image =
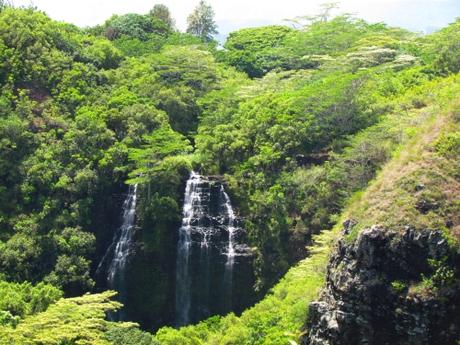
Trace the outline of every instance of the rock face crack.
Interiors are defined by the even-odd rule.
[[[427,277],[434,273],[430,262],[445,260],[458,277],[458,269],[459,257],[449,246],[440,230],[426,230],[420,231],[407,227],[403,233],[388,230],[377,225],[363,231],[353,243],[343,239],[339,240],[330,259],[327,272],[326,286],[318,301],[311,303],[309,307],[309,317],[306,327],[308,331],[301,341],[302,345],[354,345],[358,344],[377,345],[409,345],[457,344],[460,337],[460,289],[457,283],[438,289],[436,293],[413,292],[407,287],[420,285],[423,276]],[[356,223],[351,220],[344,223],[345,236]]]

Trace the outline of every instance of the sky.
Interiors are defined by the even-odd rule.
[[[370,22],[384,22],[390,25],[403,27],[412,31],[425,32],[430,32],[445,26],[460,16],[460,0],[341,0],[340,5],[340,11],[354,14]],[[76,1],[62,0],[12,0],[13,4],[18,6],[31,4],[46,12],[51,18],[73,23],[79,26],[91,26],[102,23],[113,14],[138,13],[145,14],[157,3],[162,3],[168,6],[179,30],[184,31],[186,27],[186,18],[200,0],[80,0]],[[317,13],[318,5],[331,0],[208,0],[209,4],[213,7],[220,34],[219,39],[223,39],[227,34],[240,28],[274,24],[284,24],[283,20]]]

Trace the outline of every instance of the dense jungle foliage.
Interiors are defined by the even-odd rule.
[[[321,247],[305,250],[322,230],[333,228],[351,197],[367,187],[382,166],[415,134],[431,106],[442,108],[459,95],[456,75],[460,70],[460,20],[427,37],[381,24],[371,24],[347,15],[312,21],[296,29],[280,26],[243,29],[231,34],[222,48],[207,35],[178,32],[167,10],[157,7],[147,15],[131,14],[110,17],[103,25],[85,29],[52,20],[38,9],[0,5],[0,344],[278,344],[297,338],[306,316],[307,300],[312,300],[325,279],[322,273],[327,257],[325,234]],[[139,184],[137,248],[129,278],[133,303],[129,314],[147,330],[171,324],[176,240],[185,182],[192,168],[208,175],[223,175],[245,228],[254,256],[254,299],[260,299],[294,264],[311,255],[281,281],[272,294],[241,316],[216,317],[179,331],[163,327],[156,336],[141,331],[135,323],[117,323],[104,320],[106,312],[121,307],[98,281],[97,267],[119,224],[120,207],[129,184]],[[457,156],[459,142],[458,130],[438,145],[440,149]]]

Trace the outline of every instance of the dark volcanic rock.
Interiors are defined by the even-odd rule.
[[[241,218],[236,215],[221,178],[205,176],[192,172],[186,186],[184,198],[182,226],[178,229],[179,235],[179,240],[177,244],[176,271],[176,295],[175,302],[176,326],[183,326],[203,320],[213,315],[224,315],[232,311],[238,313],[252,303],[254,294],[247,287],[254,284],[252,267],[253,257],[252,252],[246,244],[247,240]]]
[[[391,282],[403,282],[409,284],[419,282],[423,275],[429,276],[434,269],[429,263],[429,259],[439,260],[449,257],[449,263],[458,276],[458,255],[452,252],[440,231],[417,231],[408,227],[404,233],[393,232],[374,225],[371,229],[364,230],[355,241],[349,243],[344,239],[340,240],[330,260],[327,276],[327,284],[319,301],[311,303],[309,310],[309,320],[306,327],[309,331],[302,340],[302,345],[353,345],[357,344],[376,345],[384,345],[415,344],[419,345],[450,344],[455,345],[460,338],[460,288],[454,284],[448,287],[438,289],[438,293],[422,294],[408,293],[408,288],[394,289]],[[344,233],[348,233],[350,227],[354,227],[354,221],[344,223]]]
[[[415,207],[419,211],[423,214],[425,214],[432,210],[439,208],[440,204],[436,202],[432,202],[425,200],[422,200],[418,201]]]

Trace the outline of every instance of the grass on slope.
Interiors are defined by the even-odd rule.
[[[448,79],[437,94],[438,104],[428,109],[431,113],[427,121],[420,126],[412,139],[402,148],[398,150],[394,158],[381,171],[375,181],[349,209],[345,217],[355,219],[358,223],[349,236],[350,240],[356,237],[361,230],[375,224],[381,225],[392,230],[402,230],[408,223],[418,229],[441,229],[452,238],[460,239],[460,108],[460,78],[456,76]]]

